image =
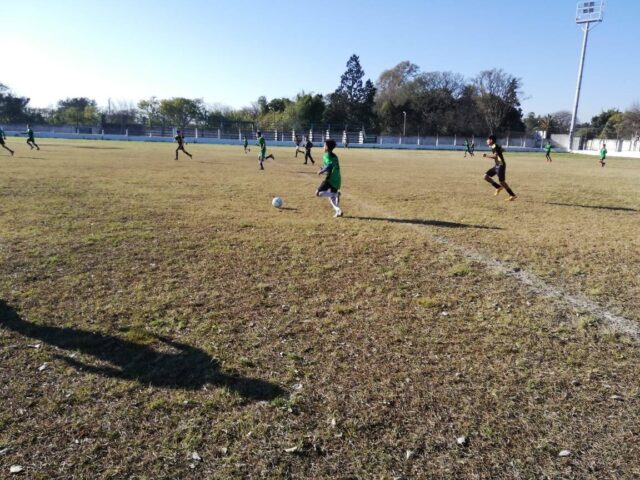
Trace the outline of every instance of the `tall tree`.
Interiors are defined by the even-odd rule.
[[[507,73],[500,69],[484,70],[474,78],[473,83],[477,90],[477,105],[484,118],[490,133],[495,134],[500,130],[508,116],[515,109],[516,113],[520,106],[518,96],[520,88],[520,80]]]
[[[146,119],[146,121],[150,127],[156,124],[160,123],[160,102],[154,95],[148,99],[139,101],[137,106],[138,108]]]
[[[30,100],[29,98],[16,96],[12,94],[11,90],[5,85],[0,83],[0,122],[7,123],[29,121],[29,113],[27,109],[27,106]]]
[[[374,107],[375,87],[369,79],[363,83],[364,73],[358,56],[354,54],[348,59],[346,72],[342,74],[340,85],[332,94],[328,95],[328,104],[325,113],[325,120],[331,123],[336,123],[358,128],[362,125],[369,126],[374,116],[373,107]]]
[[[640,104],[635,102],[629,109],[624,112],[622,121],[620,126],[621,134],[625,136],[629,136],[635,140],[640,140]]]
[[[202,99],[189,99],[181,97],[177,97],[169,99],[165,99],[160,102],[159,112],[165,117],[170,124],[182,128],[186,127],[194,121],[200,118],[204,105]]]
[[[611,117],[621,112],[617,109],[613,108],[602,112],[591,119],[591,125],[596,135],[601,135],[606,125]]]
[[[98,122],[99,114],[96,101],[86,97],[75,97],[58,101],[57,107],[54,116],[54,122],[61,124],[74,124],[77,126],[81,124],[94,124]]]

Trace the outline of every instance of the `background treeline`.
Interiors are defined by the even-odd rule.
[[[0,83],[0,124],[24,123],[85,126],[106,125],[158,127],[195,127],[215,129],[231,124],[250,124],[263,129],[300,129],[310,127],[355,131],[361,130],[400,135],[468,135],[489,133],[546,131],[550,133],[568,133],[571,117],[570,112],[561,111],[541,116],[531,113],[524,116],[520,105],[521,79],[499,69],[484,70],[471,79],[452,72],[423,72],[418,65],[405,61],[383,72],[375,82],[366,78],[357,55],[352,55],[335,91],[326,95],[302,91],[292,98],[274,98],[270,100],[262,96],[245,108],[234,109],[221,104],[207,104],[201,99],[180,98],[160,99],[153,97],[133,103],[109,102],[108,106],[99,107],[95,100],[83,97],[60,100],[54,108],[38,109],[29,107],[29,98],[14,95],[8,87]],[[592,118],[591,122],[579,125],[578,135],[614,137],[638,136],[640,132],[640,106],[635,105],[625,112],[615,109],[607,110]]]

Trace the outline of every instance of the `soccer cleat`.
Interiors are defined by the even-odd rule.
[[[512,195],[510,196],[506,199],[504,200],[506,201],[510,201],[508,202],[514,201],[517,197],[516,195]]]
[[[503,187],[500,187],[496,188],[494,195],[496,196],[500,195],[499,194],[503,189]]]
[[[335,214],[334,217],[335,218],[344,216],[343,215],[343,211],[340,209],[338,209]]]

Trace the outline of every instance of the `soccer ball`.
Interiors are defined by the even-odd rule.
[[[283,201],[281,197],[274,197],[272,200],[272,206],[276,208],[281,208],[283,205]]]

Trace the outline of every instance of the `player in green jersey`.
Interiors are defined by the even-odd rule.
[[[6,137],[5,133],[1,127],[0,128],[0,146],[6,150],[8,150],[12,156],[14,155],[14,151],[5,145],[5,141]]]
[[[257,144],[260,148],[260,152],[258,162],[259,160],[260,169],[264,171],[263,162],[268,159],[276,160],[273,154],[266,155],[266,141],[259,130],[257,133]]]
[[[514,201],[517,197],[506,182],[506,163],[503,154],[503,150],[501,146],[496,143],[496,138],[494,135],[490,135],[487,139],[487,144],[492,150],[491,154],[483,154],[483,157],[493,158],[495,165],[485,173],[484,179],[494,187],[496,197],[504,188],[510,196],[505,201]],[[496,183],[491,177],[495,176],[497,174],[500,184]]]
[[[546,153],[545,156],[546,159],[548,163],[552,162],[551,154],[552,146],[549,140],[546,144],[544,147]]]
[[[318,175],[325,174],[327,175],[316,191],[316,196],[328,197],[335,212],[334,217],[342,217],[343,213],[340,207],[340,194],[341,180],[340,167],[338,158],[333,152],[336,146],[336,142],[331,139],[327,139],[324,144],[323,167],[318,173]]]
[[[469,143],[468,139],[465,139],[464,146],[465,147],[464,158],[468,157],[467,156],[467,152],[472,158],[474,155],[474,154],[471,148],[471,144]]]
[[[34,133],[29,124],[27,124],[27,129],[23,134],[27,135],[27,139],[26,143],[30,146],[31,150],[35,147],[40,151],[40,147],[36,144],[34,137]]]
[[[601,164],[601,168],[605,166],[607,153],[606,144],[603,143],[602,147],[599,152],[600,159],[599,162]]]
[[[244,150],[245,154],[249,152],[250,152],[250,148],[248,146],[248,140],[246,136],[244,136]]]
[[[186,151],[184,147],[185,143],[184,140],[184,136],[180,130],[177,130],[177,134],[174,138],[175,140],[178,144],[178,146],[175,152],[175,160],[178,160],[178,153],[181,149],[185,154],[191,158],[193,158],[191,154]]]

